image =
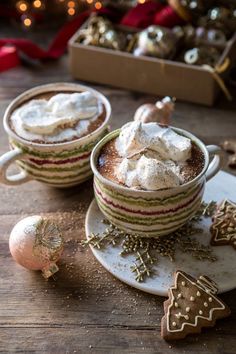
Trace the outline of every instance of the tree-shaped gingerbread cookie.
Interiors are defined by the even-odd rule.
[[[236,204],[228,200],[224,200],[219,206],[213,218],[213,222],[210,229],[212,235],[211,242],[212,245],[226,245],[231,244],[236,250]]]
[[[192,278],[192,277],[184,272],[178,270],[175,274],[175,284],[169,290],[169,298],[164,303],[164,310],[165,314],[162,319],[161,324],[161,335],[166,340],[173,340],[185,338],[188,334],[199,333],[201,332],[202,327],[213,327],[217,319],[223,318],[229,316],[231,311],[228,306],[221,301],[216,295],[218,289],[215,283],[206,276],[201,276],[197,279]]]

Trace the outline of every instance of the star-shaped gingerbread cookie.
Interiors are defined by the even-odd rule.
[[[212,236],[211,240],[211,244],[216,246],[225,245],[232,245],[236,250],[236,204],[228,200],[224,200],[224,201],[220,203],[213,218],[213,222],[210,229]]]

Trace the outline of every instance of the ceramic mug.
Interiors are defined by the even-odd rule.
[[[111,107],[109,102],[104,95],[93,89],[82,85],[69,83],[54,83],[36,87],[25,92],[16,98],[8,107],[4,116],[4,128],[9,138],[11,150],[0,157],[0,182],[9,185],[18,185],[33,179],[57,187],[68,187],[79,184],[89,178],[92,174],[90,166],[90,155],[93,148],[100,139],[105,136],[108,131],[108,125],[111,115]],[[76,92],[89,91],[100,99],[104,106],[106,114],[105,119],[101,126],[91,133],[85,136],[69,142],[44,144],[28,141],[18,136],[11,128],[9,122],[9,118],[14,110],[26,101],[33,99],[36,95],[52,92]],[[21,172],[15,175],[9,176],[6,169],[14,162],[20,167]]]
[[[186,223],[196,212],[201,204],[206,182],[216,174],[220,166],[219,147],[213,145],[205,146],[203,142],[190,133],[184,130],[172,127],[172,129],[178,133],[191,139],[191,141],[196,143],[203,153],[205,158],[205,164],[200,174],[195,178],[189,182],[177,187],[155,191],[137,190],[126,187],[113,182],[103,177],[99,172],[97,168],[97,162],[102,147],[109,141],[119,136],[120,130],[112,131],[98,143],[93,150],[91,156],[91,165],[94,175],[94,191],[96,200],[101,211],[110,222],[119,228],[131,234],[137,234],[148,237],[157,237],[168,234],[176,230]],[[214,158],[210,163],[210,157]]]

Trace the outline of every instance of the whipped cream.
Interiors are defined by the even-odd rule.
[[[169,165],[169,166],[164,163],[153,158],[147,158],[146,156],[142,155],[140,159],[136,160],[130,160],[126,158],[119,164],[116,171],[118,180],[129,187],[138,189],[155,190],[174,187],[180,185],[182,181],[179,172],[178,167]]]
[[[191,153],[191,140],[174,132],[171,128],[167,127],[163,127],[155,123],[142,123],[137,121],[128,123],[121,128],[121,132],[118,139],[116,141],[116,148],[119,153],[121,157],[129,157],[146,148],[155,151],[159,155],[161,160],[166,160],[170,159],[174,161],[186,161],[190,157]]]
[[[11,117],[11,122],[14,130],[19,136],[27,140],[38,140],[48,142],[58,142],[72,139],[76,137],[78,138],[87,133],[90,123],[98,118],[98,117],[102,112],[102,105],[94,95],[90,92],[83,92],[81,93],[60,93],[53,96],[48,100],[44,99],[34,99],[23,105],[14,111]]]
[[[150,190],[156,190],[166,188],[176,187],[184,182],[180,173],[180,168],[191,155],[191,140],[178,134],[169,127],[162,127],[155,123],[149,123],[131,122],[122,127],[120,134],[115,143],[117,151],[121,157],[121,161],[116,167],[114,172],[119,181],[131,188]]]

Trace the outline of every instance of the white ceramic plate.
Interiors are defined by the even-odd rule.
[[[214,247],[214,253],[218,258],[216,262],[204,261],[195,260],[191,255],[176,250],[175,261],[171,262],[167,257],[158,256],[158,263],[155,269],[155,275],[141,283],[137,282],[130,268],[134,264],[135,256],[130,256],[120,257],[121,246],[114,247],[110,246],[103,250],[99,250],[91,247],[93,254],[104,267],[107,270],[119,279],[129,285],[146,292],[162,296],[167,296],[167,290],[173,283],[173,274],[175,270],[180,269],[194,276],[198,276],[202,274],[207,275],[218,284],[219,293],[225,292],[236,288],[236,252],[232,246],[220,246]],[[236,177],[224,172],[219,172],[211,181],[207,183],[204,198],[205,201],[215,200],[220,201],[225,198],[231,199],[232,201],[236,201]],[[106,226],[101,222],[103,216],[99,209],[95,200],[93,200],[87,212],[86,219],[86,234],[87,238],[92,233],[102,233]],[[211,222],[210,218],[206,218],[200,223],[200,227],[205,231],[201,234],[196,234],[196,238],[203,244],[209,244],[210,237],[209,226]]]

